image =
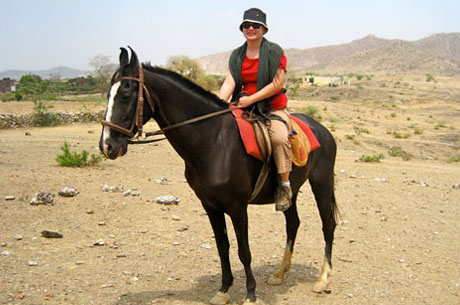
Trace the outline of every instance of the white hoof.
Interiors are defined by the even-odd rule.
[[[283,279],[274,275],[271,275],[269,279],[267,280],[267,284],[275,286],[273,285],[281,285],[283,283]]]
[[[215,305],[224,305],[228,303],[230,299],[229,293],[217,292],[215,296],[211,299],[210,304]]]
[[[312,290],[316,293],[320,293],[328,291],[328,283],[324,281],[316,281],[314,285]]]

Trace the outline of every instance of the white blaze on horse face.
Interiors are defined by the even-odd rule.
[[[113,114],[114,100],[117,93],[122,82],[118,81],[111,87],[109,95],[109,99],[106,116],[105,120],[109,122],[111,122],[112,116]],[[110,136],[110,129],[104,125],[103,130],[103,136],[104,152],[107,153],[107,148],[106,141]]]

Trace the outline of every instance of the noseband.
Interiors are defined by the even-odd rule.
[[[141,66],[139,66],[139,78],[128,76],[123,76],[116,79],[114,83],[118,81],[125,80],[131,80],[139,82],[139,90],[136,110],[135,117],[132,122],[131,126],[129,130],[121,126],[105,120],[102,120],[102,125],[108,127],[117,131],[134,139],[135,134],[134,130],[137,126],[138,130],[138,136],[136,137],[141,137],[143,132],[143,118],[144,96],[144,91],[148,103],[152,111],[152,115],[154,112],[154,108],[152,100],[149,92],[144,83],[144,74],[143,70]]]

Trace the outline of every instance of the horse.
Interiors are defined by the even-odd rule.
[[[256,303],[256,283],[251,267],[251,254],[248,238],[248,204],[268,204],[274,202],[274,191],[279,183],[273,161],[271,165],[271,173],[256,199],[249,203],[254,186],[263,165],[261,161],[247,154],[241,140],[235,119],[228,109],[229,104],[186,78],[174,72],[145,63],[141,65],[135,52],[131,49],[131,59],[126,48],[121,48],[119,59],[120,66],[113,75],[108,96],[108,103],[99,144],[100,149],[107,158],[115,159],[126,154],[129,145],[133,140],[134,135],[142,135],[142,125],[152,118],[156,121],[166,138],[185,163],[185,176],[188,183],[195,193],[207,214],[214,233],[221,265],[221,287],[211,300],[211,304],[227,304],[230,299],[228,291],[234,281],[229,258],[229,244],[225,214],[230,217],[237,239],[239,258],[245,269],[247,293],[245,303]],[[325,242],[325,253],[321,273],[313,286],[313,292],[328,292],[328,279],[332,268],[331,255],[338,210],[334,192],[334,168],[336,153],[336,144],[333,137],[327,129],[315,120],[303,114],[294,114],[309,125],[322,147],[311,152],[307,164],[302,167],[293,166],[290,178],[293,194],[291,207],[284,212],[286,224],[287,240],[283,258],[278,268],[270,277],[267,282],[273,285],[282,284],[285,274],[289,271],[298,228],[300,223],[296,205],[299,189],[308,179],[315,198],[322,222],[322,229]],[[197,119],[203,116],[207,119]]]

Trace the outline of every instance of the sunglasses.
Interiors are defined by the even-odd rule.
[[[245,29],[249,29],[252,25],[253,29],[259,29],[262,25],[258,23],[248,22],[244,22],[242,26]]]

